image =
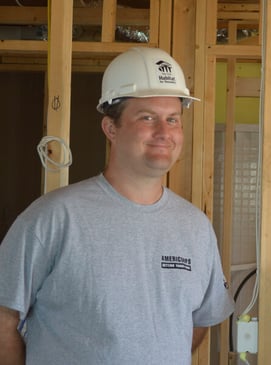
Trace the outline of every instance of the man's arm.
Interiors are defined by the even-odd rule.
[[[192,348],[192,352],[194,352],[196,348],[200,345],[206,333],[207,333],[208,327],[194,327],[193,331]]]
[[[17,329],[19,321],[19,312],[0,306],[0,365],[25,365],[25,348],[24,343]]]

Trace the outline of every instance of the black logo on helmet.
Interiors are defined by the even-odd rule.
[[[158,81],[160,84],[176,84],[176,78],[173,71],[173,66],[169,63],[165,61],[161,60],[159,61],[157,61],[156,64],[158,66],[157,70],[158,72],[157,73]],[[167,87],[169,85],[165,86]]]
[[[172,67],[170,63],[169,63],[165,61],[161,60],[157,62],[156,61],[156,65],[158,65],[158,67],[159,71],[167,73],[171,73]]]

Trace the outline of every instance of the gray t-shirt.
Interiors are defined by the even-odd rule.
[[[214,325],[222,321],[233,312],[233,302],[225,285],[214,232],[206,216],[191,204],[165,188],[161,199],[153,205],[142,205],[136,204],[119,195],[103,177],[103,174],[45,195],[36,201],[18,217],[0,247],[0,305],[16,309],[27,322],[26,346],[27,350],[26,365],[158,365],[171,364],[191,365],[191,343],[193,327]]]

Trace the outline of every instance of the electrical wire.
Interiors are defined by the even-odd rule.
[[[239,298],[240,293],[244,286],[251,277],[256,274],[257,269],[254,269],[247,275],[246,276],[239,285],[234,295],[234,302],[237,302],[238,296]],[[229,343],[230,351],[232,352],[234,351],[233,340],[233,314],[232,314],[229,319],[230,323],[229,334]]]
[[[37,150],[42,164],[46,171],[50,171],[55,172],[59,171],[60,169],[69,167],[72,163],[72,153],[69,147],[64,140],[58,137],[52,136],[46,136],[41,139],[41,140],[37,147]],[[60,145],[62,150],[61,154],[63,157],[62,156],[62,161],[58,162],[50,158],[48,152],[48,143],[52,143],[53,142],[58,142]],[[55,167],[49,167],[48,164],[50,164]]]
[[[21,4],[21,2],[19,0],[15,0],[18,6],[23,7],[25,5]]]

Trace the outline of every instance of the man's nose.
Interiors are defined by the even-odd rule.
[[[169,131],[169,126],[167,120],[161,119],[160,119],[156,122],[155,127],[155,133],[161,135],[161,136],[165,136],[168,135]]]

